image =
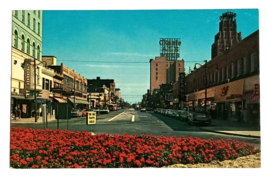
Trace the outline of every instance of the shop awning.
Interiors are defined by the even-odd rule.
[[[85,100],[81,100],[75,99],[75,104],[88,104],[90,103]],[[74,98],[69,98],[69,102],[70,100],[73,104],[74,102]]]
[[[55,98],[54,96],[54,100],[55,99],[60,103],[66,103],[66,100],[59,98]]]
[[[26,99],[24,98],[26,97],[22,96],[11,95],[11,98],[20,99]]]

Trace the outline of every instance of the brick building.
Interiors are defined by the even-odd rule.
[[[183,72],[184,70],[184,60],[168,60],[164,57],[155,57],[155,60],[151,59],[150,60],[150,91],[152,94],[155,89],[160,89],[160,85],[163,84],[169,83],[169,84],[173,82],[178,81],[179,76],[179,72]]]
[[[252,108],[259,113],[259,103],[260,105],[259,96],[259,29],[221,54],[215,57],[207,63],[207,68],[204,63],[202,67],[195,69],[185,77],[186,87],[187,106],[191,109],[198,111],[204,111],[205,95],[205,88],[207,85],[207,109],[216,109],[216,117],[227,117],[237,119],[241,117],[241,111],[247,108]],[[205,75],[205,69],[207,69],[207,75]],[[206,81],[205,76],[207,76],[207,84]]]

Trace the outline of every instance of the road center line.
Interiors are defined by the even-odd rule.
[[[114,117],[108,120],[108,121],[112,121],[113,120],[119,116],[125,112],[123,112]]]
[[[132,122],[134,122],[134,120],[135,116],[133,114],[132,116]]]

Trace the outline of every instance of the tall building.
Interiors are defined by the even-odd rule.
[[[236,17],[236,13],[230,12],[225,12],[227,13],[223,13],[221,17],[220,15],[219,31],[215,36],[214,42],[212,45],[212,49],[211,54],[212,59],[219,55],[221,55],[225,50],[229,49],[236,44],[242,40],[241,33],[242,32],[237,32],[237,25],[235,17]]]
[[[185,72],[184,71],[184,60],[177,60],[172,63],[171,64],[169,68],[167,69],[166,78],[167,81],[165,82],[168,84],[172,84],[178,81],[179,77],[179,73]]]
[[[160,89],[160,85],[162,84],[166,84],[166,80],[167,76],[166,77],[167,70],[174,61],[170,61],[168,60],[164,57],[155,57],[155,60],[151,59],[150,60],[150,92],[152,93],[154,89]]]
[[[150,91],[152,94],[155,89],[160,89],[160,85],[163,84],[168,84],[173,83],[176,81],[178,81],[179,75],[180,72],[184,72],[184,60],[168,60],[164,57],[155,57],[155,60],[151,59],[150,60]]]
[[[35,58],[41,61],[42,57],[42,24],[43,14],[41,10],[13,10],[12,13],[12,51],[11,74],[11,113],[14,112],[15,107],[20,107],[22,110],[22,117],[31,115],[27,112],[31,112],[32,104],[30,104],[30,99],[26,99],[26,94],[30,94],[34,87],[34,70],[32,62]],[[41,79],[42,69],[42,65],[38,64],[36,68],[36,90],[42,90],[42,83]],[[23,67],[25,59],[31,62],[27,64]],[[23,106],[19,104],[23,102]]]

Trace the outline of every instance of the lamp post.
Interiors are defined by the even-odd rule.
[[[204,60],[205,64],[205,102],[204,107],[205,105],[204,109],[205,107],[205,115],[207,113],[207,109],[206,105],[207,99],[207,60]],[[202,64],[196,63],[195,64],[194,69],[196,69],[196,65],[199,64],[197,65],[204,66]]]

